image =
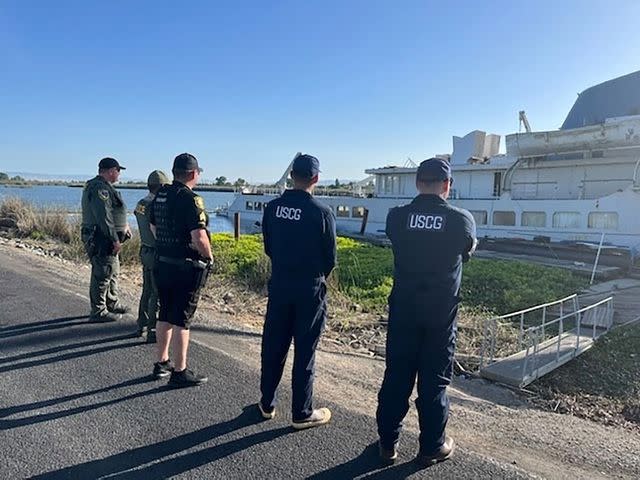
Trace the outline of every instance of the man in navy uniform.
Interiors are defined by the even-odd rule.
[[[313,384],[315,368],[315,351],[326,320],[326,279],[335,266],[336,248],[335,217],[330,209],[313,198],[311,192],[318,181],[319,163],[315,157],[303,153],[294,159],[291,172],[294,188],[286,191],[279,197],[269,202],[264,211],[262,226],[265,250],[272,262],[272,274],[269,284],[269,296],[262,340],[261,398],[258,407],[264,419],[274,418],[276,411],[276,391],[281,378],[292,337],[295,345],[292,376],[292,419],[294,428],[303,429],[325,424],[330,421],[331,413],[328,408],[314,409],[312,404]]]
[[[187,367],[187,355],[190,333],[189,327],[200,297],[200,293],[206,282],[212,260],[212,255],[209,235],[207,230],[208,220],[203,199],[192,190],[197,183],[201,172],[196,157],[184,152],[175,158],[172,170],[174,179],[172,184],[162,186],[153,200],[150,215],[151,228],[156,240],[156,261],[154,272],[160,303],[159,317],[156,326],[157,348],[157,361],[154,365],[153,376],[158,379],[170,375],[168,386],[176,388],[199,385],[207,381],[207,377],[196,374]],[[171,342],[175,366],[169,361],[169,346]]]
[[[432,158],[422,162],[417,170],[416,185],[419,193],[410,204],[391,209],[387,216],[386,233],[392,244],[394,259],[394,282],[389,301],[389,316],[386,355],[386,369],[379,397],[377,416],[380,457],[391,462],[397,458],[397,447],[403,420],[409,408],[409,399],[417,377],[418,381],[418,397],[416,401],[420,428],[420,448],[417,460],[425,466],[450,458],[454,449],[453,440],[444,434],[450,406],[446,391],[452,377],[456,334],[456,321],[462,272],[462,263],[468,260],[475,249],[476,242],[475,221],[468,211],[452,206],[447,202],[452,182],[450,166],[444,159]]]

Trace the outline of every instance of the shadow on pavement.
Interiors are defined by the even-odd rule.
[[[0,358],[0,364],[8,363],[45,355],[48,355],[74,349],[86,347],[129,339],[137,337],[135,333],[127,333],[129,334],[120,335],[101,339],[97,339],[76,343],[57,346],[42,350],[29,352],[9,357]]]
[[[55,357],[49,357],[41,359],[27,361],[20,363],[11,365],[7,365],[0,367],[0,373],[45,365],[49,365],[53,363],[84,357],[109,351],[127,348],[141,344],[140,340],[135,342],[112,345],[97,348],[66,353]],[[100,343],[98,340],[92,343]],[[130,335],[126,338],[132,338]]]
[[[157,443],[136,448],[98,460],[92,461],[31,477],[37,480],[102,478],[107,476],[111,478],[167,478],[220,459],[263,442],[268,442],[294,430],[290,426],[261,432],[206,449],[197,451],[175,458],[162,459],[179,453],[229,433],[263,421],[253,404],[244,408],[239,416],[231,420],[213,425]],[[158,463],[139,468],[147,464],[159,460],[163,460]]]
[[[60,319],[56,319],[44,322],[35,322],[31,324],[21,324],[19,329],[17,325],[16,328],[9,327],[0,331],[0,339],[13,337],[33,333],[37,333],[80,325],[89,324],[89,316],[81,316],[79,317],[65,317]]]
[[[89,397],[115,390],[154,381],[150,376],[128,380],[114,385],[89,391],[72,394],[57,398],[39,401],[26,404],[3,408],[0,409],[0,418],[4,418],[16,414],[33,410],[38,410],[85,397]]]
[[[142,397],[159,393],[168,390],[167,384],[162,385],[152,389],[134,393],[123,397],[107,400],[100,402],[59,411],[35,415],[18,419],[0,420],[0,430],[6,430],[19,427],[41,423],[83,413],[116,404]],[[102,390],[106,391],[124,386],[129,386],[153,381],[149,375],[138,379],[131,380]],[[76,394],[79,398],[93,392],[86,392],[88,393]],[[54,399],[52,404],[58,403],[59,399]],[[22,408],[23,406],[12,408]],[[62,397],[63,400],[68,397]]]
[[[324,480],[349,479],[360,477],[368,479],[391,480],[404,479],[422,469],[413,461],[391,466],[383,463],[379,457],[377,442],[374,442],[366,447],[360,455],[347,462],[324,471],[308,477],[308,480]]]
[[[65,322],[82,319],[88,319],[87,315],[82,316],[77,316],[65,317],[54,319],[40,321],[28,323],[22,323],[14,325],[7,326],[0,329],[0,333],[28,328],[38,327],[39,326],[52,325]]]

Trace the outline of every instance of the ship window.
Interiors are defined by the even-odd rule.
[[[254,210],[258,211],[262,211],[263,204],[261,203],[263,202],[255,202],[254,205]]]
[[[515,212],[511,211],[493,211],[493,225],[502,226],[515,226]]]
[[[248,211],[252,211],[253,209],[253,202],[249,201],[247,201],[246,204],[246,210]]]
[[[546,227],[546,213],[544,212],[526,211],[522,213],[521,220],[521,226],[532,227]]]
[[[498,197],[501,195],[502,181],[502,173],[500,172],[495,172],[494,174],[493,197]]]
[[[618,230],[618,212],[590,212],[588,216],[588,228],[597,229]]]
[[[486,225],[488,216],[487,211],[471,210],[470,212],[472,215],[477,225]]]
[[[341,205],[337,206],[337,217],[349,217],[349,212],[350,210],[348,206],[339,206]]]
[[[552,224],[553,228],[580,228],[580,212],[554,212]]]
[[[365,208],[361,206],[357,207],[353,207],[352,210],[352,217],[355,218],[363,218],[364,216]]]

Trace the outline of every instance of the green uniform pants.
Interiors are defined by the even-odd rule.
[[[96,317],[104,315],[118,303],[118,278],[120,267],[118,255],[95,255],[90,258],[92,267],[90,287],[91,316]]]
[[[140,258],[143,269],[143,282],[142,293],[139,304],[137,324],[139,329],[147,328],[149,330],[155,330],[159,307],[158,291],[153,273],[155,262],[155,249],[142,245],[140,252]]]

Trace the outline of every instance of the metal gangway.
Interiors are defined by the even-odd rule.
[[[522,388],[581,354],[590,348],[597,338],[609,331],[613,324],[613,297],[611,296],[590,305],[580,308],[578,298],[575,294],[565,298],[504,315],[485,320],[483,341],[480,358],[480,374],[487,379]],[[496,353],[500,332],[511,331],[515,325],[519,325],[516,345],[507,348],[507,354],[497,358]]]

